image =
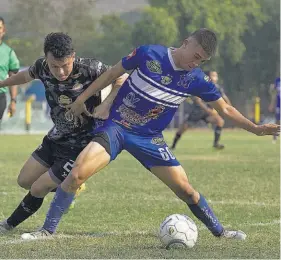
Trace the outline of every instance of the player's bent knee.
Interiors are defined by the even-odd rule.
[[[30,183],[29,179],[24,177],[24,176],[25,175],[20,173],[17,179],[17,182],[19,186],[27,190],[31,190],[30,189],[32,185],[32,183]]]

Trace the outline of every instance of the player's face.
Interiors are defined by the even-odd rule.
[[[5,26],[1,20],[0,22],[0,41],[1,41],[5,34],[6,30],[5,31]]]
[[[75,57],[75,53],[74,53],[70,56],[60,59],[56,59],[50,52],[48,54],[47,52],[46,60],[47,62],[51,73],[57,80],[62,81],[66,80],[69,76],[71,73],[73,69],[73,64]]]
[[[218,73],[215,71],[211,71],[210,74],[210,78],[212,82],[216,84],[218,81]]]
[[[201,65],[203,63],[208,60],[210,60],[210,58],[205,52],[201,46],[197,42],[194,38],[189,38],[185,40],[183,44],[180,48],[180,53],[179,62],[180,68],[187,70],[190,70]]]

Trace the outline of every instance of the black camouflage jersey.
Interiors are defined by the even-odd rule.
[[[58,144],[79,148],[85,147],[92,138],[90,133],[93,127],[95,127],[100,121],[83,115],[83,124],[79,123],[75,125],[73,119],[66,118],[65,114],[66,112],[65,106],[70,104],[95,80],[104,72],[109,68],[98,60],[90,58],[76,58],[73,66],[73,70],[67,80],[63,81],[59,81],[51,74],[45,58],[39,58],[29,69],[30,76],[35,79],[39,79],[43,82],[45,89],[45,93],[47,101],[51,109],[50,115],[55,126],[49,131],[48,136],[51,140]],[[86,101],[86,106],[88,111],[92,112],[94,108],[101,103],[101,93],[99,93],[91,97]]]

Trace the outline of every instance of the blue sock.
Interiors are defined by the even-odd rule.
[[[217,218],[209,206],[206,200],[203,195],[200,194],[200,198],[198,204],[192,204],[188,205],[193,214],[201,221],[205,224],[207,228],[211,231],[214,236],[220,236],[224,230],[222,226]]]
[[[59,186],[54,197],[47,214],[43,228],[52,234],[56,231],[58,225],[64,213],[69,207],[74,198],[75,194],[76,193],[70,193],[66,192],[61,189],[61,186]]]

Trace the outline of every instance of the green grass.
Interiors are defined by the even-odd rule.
[[[257,137],[243,131],[224,131],[222,139],[227,148],[223,151],[214,151],[211,146],[213,135],[210,130],[188,132],[179,144],[175,154],[186,170],[192,184],[207,198],[223,224],[245,231],[248,236],[246,241],[234,241],[215,239],[197,220],[182,202],[176,199],[175,195],[146,170],[125,151],[109,167],[87,181],[87,190],[78,197],[75,208],[65,216],[54,239],[24,242],[20,240],[20,234],[27,231],[32,231],[42,225],[50,202],[53,195],[48,195],[41,209],[32,217],[9,234],[0,237],[0,258],[106,258],[213,258],[217,259],[238,258],[255,258],[280,259],[280,207],[279,144],[273,145],[270,137]],[[32,151],[40,144],[42,136],[0,136],[0,177],[1,181],[0,194],[0,219],[7,218],[27,192],[18,187],[16,181],[19,170]],[[186,213],[195,220],[199,228],[199,237],[195,247],[188,250],[164,250],[157,236],[159,226],[165,217],[174,213]],[[165,132],[167,142],[171,143],[173,133]]]

